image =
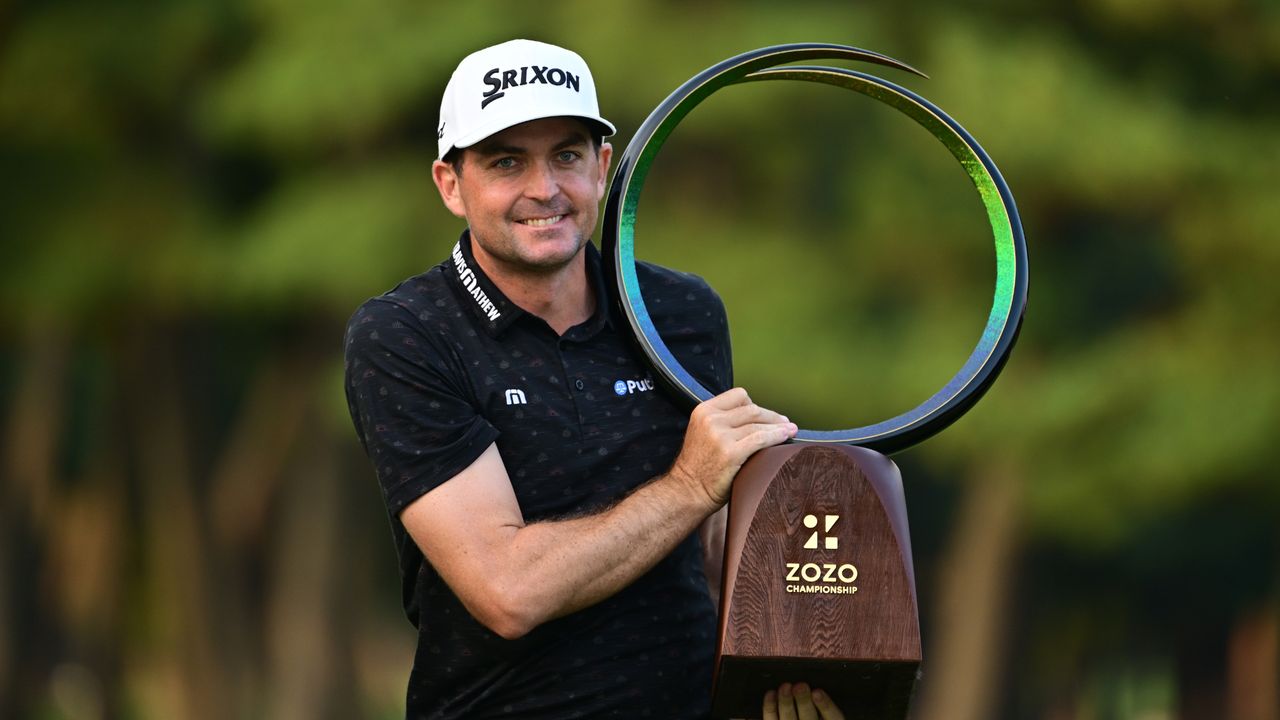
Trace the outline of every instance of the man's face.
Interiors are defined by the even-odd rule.
[[[550,118],[526,122],[498,133],[463,151],[460,173],[449,164],[436,160],[432,174],[447,208],[468,222],[477,256],[486,255],[512,272],[546,274],[566,266],[590,239],[598,218],[598,205],[605,189],[605,179],[611,156],[611,146],[603,144],[597,153],[584,122],[571,118]]]

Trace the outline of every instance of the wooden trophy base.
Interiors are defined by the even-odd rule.
[[[919,666],[919,661],[883,662],[795,658],[763,658],[731,656],[722,658],[717,681],[721,687],[742,689],[733,697],[716,695],[719,705],[713,705],[713,718],[754,718],[759,716],[764,692],[769,689],[777,689],[782,683],[802,681],[829,694],[848,720],[900,720],[906,717]]]
[[[765,692],[785,682],[805,682],[829,694],[849,720],[903,720],[906,716],[921,657],[914,578],[902,483],[896,466],[885,456],[860,447],[793,444],[766,449],[753,456],[738,474],[730,500],[712,714],[714,718],[757,718]]]

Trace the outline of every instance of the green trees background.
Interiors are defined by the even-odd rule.
[[[874,7],[839,3],[464,3],[243,0],[67,1],[0,5],[0,430],[0,718],[383,718],[400,714],[413,637],[399,610],[393,553],[375,482],[350,428],[341,393],[341,334],[356,304],[443,258],[461,227],[439,204],[429,175],[439,94],[455,62],[472,49],[517,36],[572,46],[592,64],[618,152],[649,110],[693,73],[739,51],[788,41],[835,41],[886,52],[931,74],[930,81],[875,69],[938,103],[982,142],[1014,189],[1030,246],[1032,281],[1030,310],[1013,360],[987,397],[951,429],[896,458],[907,480],[927,655],[914,714],[920,720],[1175,718],[1277,719],[1280,633],[1280,338],[1275,329],[1280,303],[1280,6],[1261,0],[1021,4],[1001,0]],[[638,255],[708,276],[730,309],[738,378],[757,398],[816,428],[867,423],[913,407],[958,368],[980,332],[994,272],[980,206],[960,169],[924,131],[865,98],[825,87],[760,82],[718,93],[680,126],[655,166],[640,209]]]

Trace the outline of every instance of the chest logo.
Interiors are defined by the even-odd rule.
[[[654,381],[647,377],[639,380],[617,380],[613,386],[614,392],[619,396],[624,396],[638,392],[646,392],[654,389]]]
[[[505,401],[507,406],[518,405],[522,405],[527,404],[526,396],[522,390],[513,388],[505,390]]]

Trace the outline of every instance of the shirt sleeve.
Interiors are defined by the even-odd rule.
[[[375,470],[389,513],[395,518],[410,503],[468,468],[500,434],[479,412],[464,372],[444,340],[433,337],[418,318],[394,302],[374,297],[359,308],[348,323],[345,344],[345,389],[349,409],[356,431]]]

